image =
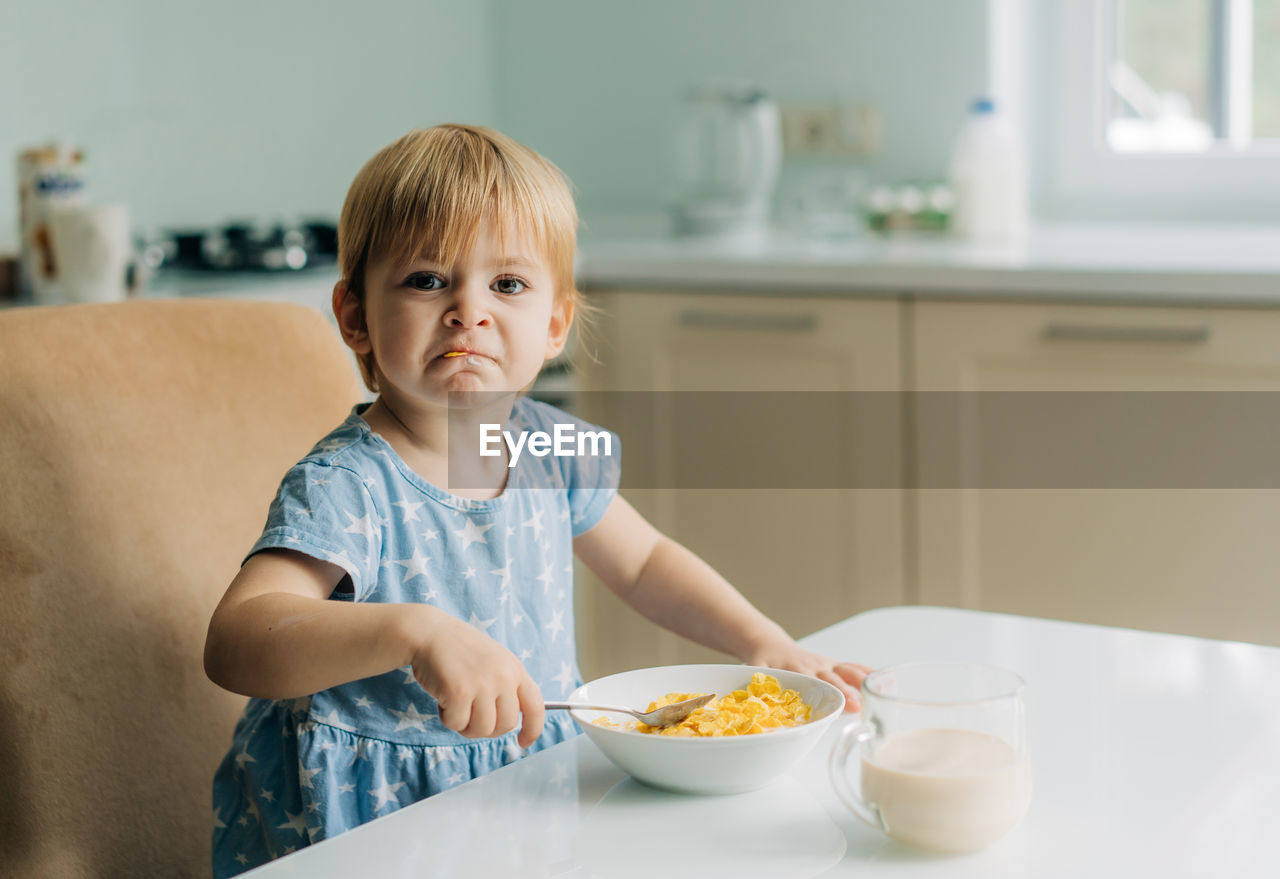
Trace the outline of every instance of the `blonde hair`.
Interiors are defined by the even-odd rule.
[[[447,124],[409,132],[376,153],[355,176],[344,203],[338,227],[338,263],[342,278],[363,306],[366,272],[371,262],[385,258],[404,264],[419,258],[450,266],[472,248],[482,221],[492,216],[500,243],[514,229],[538,248],[551,269],[558,304],[567,304],[579,317],[589,310],[573,281],[578,219],[569,181],[555,165],[531,149],[488,127]],[[366,386],[377,392],[373,351],[358,358]]]

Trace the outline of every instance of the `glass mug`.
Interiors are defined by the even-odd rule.
[[[830,770],[836,794],[859,819],[902,843],[936,851],[971,852],[992,844],[1019,823],[1030,805],[1031,777],[1026,735],[1025,683],[1017,674],[997,667],[963,662],[920,662],[882,668],[868,675],[862,685],[862,720],[843,731],[830,755]],[[850,757],[857,751],[859,791],[850,782]]]

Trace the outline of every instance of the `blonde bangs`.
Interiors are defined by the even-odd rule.
[[[447,267],[455,264],[473,245],[482,221],[492,216],[504,252],[513,232],[537,249],[550,266],[559,295],[579,299],[572,280],[578,218],[568,182],[559,169],[533,151],[488,128],[456,125],[444,125],[408,133],[375,155],[358,174],[349,191],[339,224],[339,263],[342,274],[357,294],[363,296],[364,273],[372,259],[390,258],[401,266],[421,258]]]

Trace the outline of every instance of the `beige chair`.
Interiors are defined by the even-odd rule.
[[[211,780],[245,700],[215,687],[202,672],[202,649],[209,616],[264,522],[269,502],[284,471],[343,418],[361,394],[351,358],[324,316],[303,306],[214,300],[140,300],[127,303],[0,310],[0,682],[0,877],[203,877],[210,874]]]

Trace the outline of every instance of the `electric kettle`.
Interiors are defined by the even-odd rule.
[[[782,137],[779,107],[757,87],[737,84],[709,84],[689,91],[684,106],[684,125],[680,146],[681,196],[675,210],[676,234],[745,241],[758,240],[767,232],[770,208],[782,160]]]

